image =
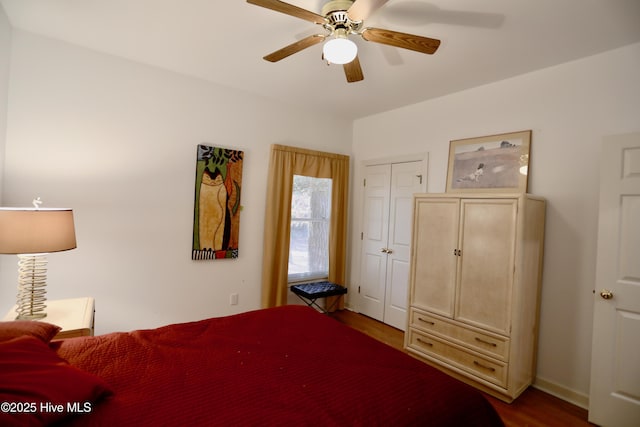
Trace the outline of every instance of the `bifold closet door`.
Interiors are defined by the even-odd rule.
[[[362,240],[361,275],[359,312],[403,330],[406,326],[410,249],[412,229],[412,212],[413,194],[424,190],[423,161],[409,162],[366,166],[365,189]]]

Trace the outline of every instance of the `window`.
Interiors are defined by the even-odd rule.
[[[309,177],[331,179],[331,187],[326,189],[331,198],[330,213],[326,219],[329,223],[328,242],[328,268],[322,268],[324,277],[332,282],[342,284],[346,283],[346,247],[348,207],[349,172],[350,158],[344,155],[282,145],[272,144],[270,153],[266,200],[262,270],[262,308],[286,305],[290,296],[289,285],[289,253],[291,230],[291,221],[294,175]],[[315,269],[306,261],[304,271],[309,272]],[[292,257],[293,264],[299,266],[304,263]],[[307,275],[306,277],[315,280],[315,276]],[[308,245],[303,252],[309,254]],[[310,233],[312,243],[316,238]],[[306,275],[299,275],[298,282]],[[309,218],[301,218],[310,224]],[[283,223],[282,218],[288,218]],[[312,260],[316,256],[311,254]]]
[[[327,278],[329,267],[328,253],[331,206],[331,194],[332,180],[328,178],[318,178],[298,175],[294,175],[291,208],[291,223],[288,268],[288,282],[294,282],[312,279]]]

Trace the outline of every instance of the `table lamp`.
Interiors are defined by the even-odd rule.
[[[46,293],[47,253],[64,251],[76,248],[76,242],[73,217],[73,211],[69,209],[47,208],[39,208],[40,200],[36,199],[34,203],[35,208],[0,208],[0,254],[15,254],[19,257],[18,272],[17,319],[27,320],[40,319],[46,317]]]

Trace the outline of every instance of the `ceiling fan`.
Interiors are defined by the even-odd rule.
[[[321,15],[288,3],[276,0],[246,0],[249,3],[312,22],[323,27],[328,33],[311,35],[265,56],[264,59],[271,62],[277,62],[291,55],[328,39],[323,48],[323,58],[327,63],[342,64],[348,82],[356,82],[364,79],[362,69],[357,54],[357,45],[349,39],[349,35],[360,35],[364,40],[411,50],[427,54],[434,54],[440,45],[440,40],[383,29],[364,27],[364,20],[372,13],[384,5],[389,0],[328,0],[322,8]]]

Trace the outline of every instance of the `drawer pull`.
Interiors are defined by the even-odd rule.
[[[491,372],[495,372],[496,370],[495,368],[488,366],[482,364],[474,360],[473,362],[475,366],[476,366],[483,369],[487,370]]]
[[[420,343],[426,345],[430,347],[433,347],[433,344],[430,342],[425,341],[420,338],[415,339]]]
[[[497,344],[495,343],[484,340],[477,337],[475,337],[475,340],[483,344],[488,345],[493,347],[497,347]]]
[[[435,323],[431,321],[427,320],[423,319],[425,318],[418,317],[418,320],[425,323],[430,325],[433,326],[435,325]]]

